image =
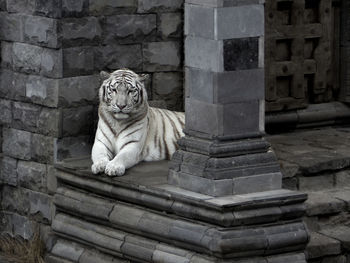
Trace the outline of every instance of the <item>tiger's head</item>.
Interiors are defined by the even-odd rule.
[[[115,70],[112,74],[102,71],[100,75],[103,81],[99,91],[100,106],[104,107],[109,112],[110,112],[115,119],[126,119],[138,114],[147,110],[147,94],[143,84],[146,78],[146,75],[139,75],[132,71],[127,69]]]

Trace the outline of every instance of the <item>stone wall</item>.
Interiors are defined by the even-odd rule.
[[[25,0],[0,0],[0,29],[1,51],[0,86],[0,152],[1,207],[1,230],[28,238],[33,234],[34,228],[39,222],[43,227],[51,222],[52,207],[52,195],[55,188],[55,179],[53,173],[53,162],[76,155],[89,154],[96,122],[97,92],[99,85],[99,70],[111,71],[120,68],[126,67],[139,72],[151,74],[148,89],[150,99],[165,102],[167,107],[174,110],[183,109],[182,96],[182,32],[183,0]]]

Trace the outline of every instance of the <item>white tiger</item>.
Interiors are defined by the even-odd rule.
[[[110,176],[121,176],[125,173],[125,169],[129,168],[141,161],[151,161],[169,159],[175,151],[177,147],[177,140],[184,135],[182,130],[184,126],[184,113],[155,108],[149,106],[147,100],[147,94],[143,83],[145,79],[145,75],[139,75],[128,69],[115,70],[110,74],[101,71],[101,75],[104,80],[99,90],[99,99],[100,101],[98,113],[99,117],[98,125],[92,150],[92,172],[96,174],[104,172]]]

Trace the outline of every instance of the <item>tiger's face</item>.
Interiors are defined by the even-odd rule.
[[[144,108],[147,101],[147,95],[143,83],[145,77],[137,74],[130,70],[126,70],[117,70],[110,74],[106,73],[102,73],[106,79],[103,82],[100,89],[100,101],[104,103],[107,110],[112,114],[114,118],[119,119],[127,119],[132,115],[139,112]]]

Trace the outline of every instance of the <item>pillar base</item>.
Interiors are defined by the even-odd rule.
[[[54,199],[57,211],[52,223],[52,228],[56,233],[58,240],[51,251],[52,258],[61,258],[78,262],[80,256],[68,258],[71,246],[81,247],[74,253],[88,253],[93,248],[99,251],[96,255],[111,257],[119,260],[126,259],[135,262],[267,262],[306,262],[303,251],[308,241],[308,233],[300,218],[304,213],[303,203],[306,199],[306,194],[285,190],[277,190],[265,192],[215,197],[189,191],[167,184],[168,162],[143,163],[127,171],[125,177],[111,178],[104,176],[93,176],[88,169],[90,164],[88,160],[74,160],[57,166],[58,187]],[[70,247],[61,243],[73,242]]]

